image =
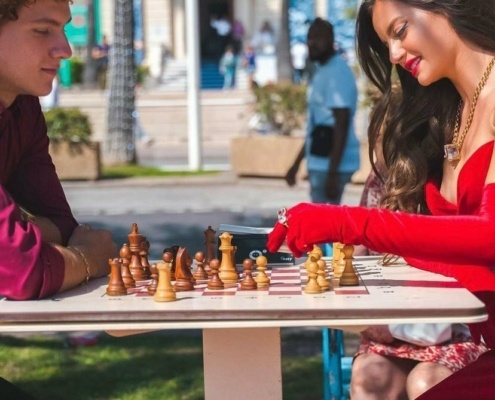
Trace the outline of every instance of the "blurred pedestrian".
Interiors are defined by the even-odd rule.
[[[256,87],[255,75],[256,69],[256,54],[254,49],[252,45],[247,45],[243,57],[243,67],[245,70],[248,77],[250,88],[252,89]]]
[[[308,49],[306,44],[298,39],[291,47],[291,57],[293,69],[293,80],[295,84],[299,84],[303,82],[305,78],[306,63],[308,55]]]
[[[233,46],[229,45],[225,48],[225,52],[220,60],[219,68],[219,72],[223,75],[224,79],[223,89],[231,89],[234,87],[234,83],[236,66],[237,62],[236,61],[236,57],[233,50]]]
[[[91,57],[95,60],[96,64],[97,80],[98,85],[101,90],[106,90],[107,76],[109,61],[110,45],[108,39],[104,34],[102,42],[94,47],[91,52]]]
[[[359,143],[355,135],[353,121],[357,103],[357,88],[355,78],[351,69],[343,59],[335,53],[333,27],[328,21],[318,18],[311,24],[308,31],[307,42],[309,59],[317,64],[315,73],[308,89],[307,100],[308,114],[306,140],[295,161],[287,173],[285,178],[290,187],[296,183],[296,176],[302,161],[306,157],[311,199],[313,203],[322,203],[339,204],[346,184],[350,181],[352,175],[359,167]]]

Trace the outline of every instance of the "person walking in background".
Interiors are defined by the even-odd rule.
[[[110,45],[105,34],[103,37],[102,43],[97,45],[92,49],[91,54],[96,63],[96,71],[98,87],[102,90],[106,89],[109,60]]]
[[[445,379],[420,396],[417,400],[493,400],[495,391],[495,248],[492,241],[495,236],[495,75],[495,8],[492,1],[480,0],[362,0],[357,19],[357,53],[364,72],[382,95],[371,118],[368,132],[370,147],[374,148],[378,135],[383,135],[382,150],[388,173],[380,208],[349,207],[303,203],[288,209],[269,235],[267,247],[271,252],[277,251],[285,240],[296,257],[313,248],[314,243],[339,242],[351,245],[363,245],[373,251],[401,256],[412,266],[454,278],[483,302],[488,315],[488,321],[470,325],[471,334],[475,342],[483,341],[489,349],[476,360]],[[397,111],[388,115],[394,101],[391,95],[395,75],[402,91]]]
[[[223,89],[232,89],[234,86],[235,73],[237,61],[232,46],[228,45],[225,50],[225,52],[220,60],[219,67],[219,72],[223,75],[224,79]]]
[[[238,55],[242,52],[243,46],[244,41],[245,31],[244,27],[242,23],[239,19],[235,19],[232,25],[232,43],[234,50],[234,54]]]
[[[291,57],[293,69],[293,80],[295,84],[300,84],[305,81],[305,77],[306,63],[308,55],[308,49],[306,44],[298,39],[291,47]]]
[[[243,66],[245,70],[248,77],[249,83],[250,88],[252,89],[256,87],[255,75],[256,71],[256,54],[254,49],[252,45],[247,45],[243,57]]]
[[[317,17],[309,27],[307,39],[307,44],[310,60],[317,63],[316,71],[311,83],[308,87],[307,100],[307,132],[305,142],[296,159],[284,178],[290,187],[296,183],[296,176],[302,161],[306,157],[310,191],[310,196],[313,203],[321,203],[339,204],[346,184],[350,182],[353,172],[359,168],[359,144],[354,132],[354,124],[353,120],[357,105],[357,89],[355,79],[351,69],[342,58],[335,54],[333,26],[327,21]]]
[[[251,43],[255,49],[258,54],[275,54],[275,35],[274,30],[272,26],[269,21],[264,21],[259,31],[255,35]]]

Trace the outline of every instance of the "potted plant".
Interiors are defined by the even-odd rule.
[[[56,107],[44,113],[47,125],[48,136],[50,140],[49,152],[55,165],[58,175],[61,180],[95,180],[99,178],[101,173],[100,150],[99,143],[91,141],[92,131],[88,116],[83,113],[77,108],[64,108]]]
[[[237,175],[250,176],[284,177],[303,145],[305,136],[302,130],[305,124],[306,108],[306,86],[280,83],[278,84],[271,84],[254,89],[256,111],[251,121],[249,135],[232,138],[231,147],[231,162],[233,170]],[[301,168],[301,174],[305,173],[304,168]]]

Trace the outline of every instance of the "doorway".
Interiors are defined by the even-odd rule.
[[[231,37],[230,31],[226,34],[226,23],[232,25],[233,17],[233,0],[198,0],[199,4],[199,16],[201,44],[201,56],[203,61],[218,61],[224,52],[226,46],[230,43]],[[213,20],[220,21],[221,27],[217,30],[212,25]]]

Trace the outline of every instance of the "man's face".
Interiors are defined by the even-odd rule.
[[[333,39],[327,34],[325,29],[321,29],[317,26],[313,26],[308,30],[307,41],[309,59],[312,61],[325,62],[329,58],[332,53],[333,45]]]
[[[69,22],[71,16],[68,2],[51,0],[38,0],[32,5],[19,9],[18,14],[19,18],[13,21],[5,20],[0,25],[0,100],[5,107],[9,106],[19,94],[28,94],[36,96],[48,95],[52,88],[52,81],[57,76],[61,60],[71,56],[72,52],[64,32],[65,25]]]

